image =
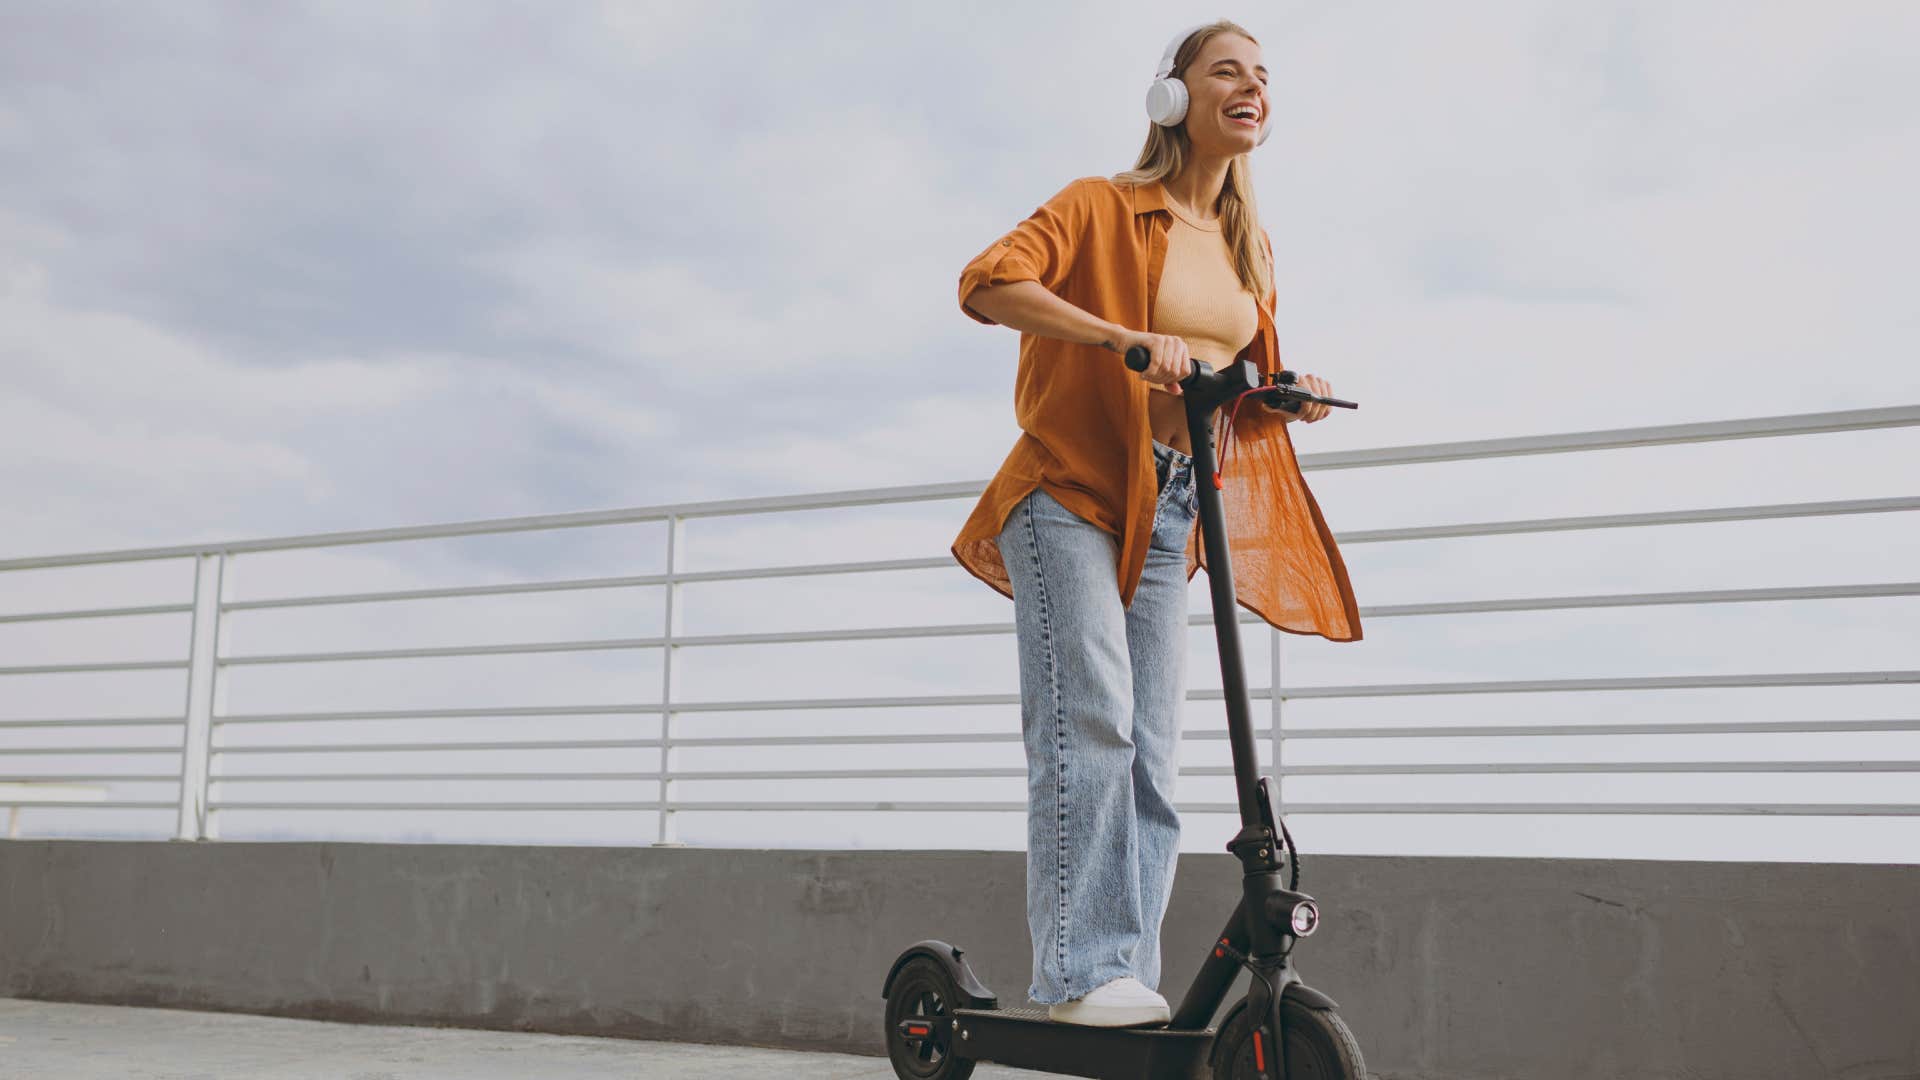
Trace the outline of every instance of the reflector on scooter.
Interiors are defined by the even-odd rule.
[[[1318,927],[1319,915],[1317,907],[1312,901],[1300,901],[1292,910],[1290,922],[1295,935],[1301,937],[1310,935]]]

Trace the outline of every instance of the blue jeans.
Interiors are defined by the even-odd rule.
[[[1043,1005],[1075,999],[1115,978],[1129,975],[1156,989],[1160,974],[1159,930],[1171,893],[1181,825],[1174,803],[1187,649],[1187,542],[1198,511],[1191,458],[1155,442],[1160,488],[1146,565],[1131,606],[1122,607],[1117,581],[1118,539],[1071,513],[1039,488],[1014,508],[997,540],[1014,592],[1028,780],[1027,912],[1033,952],[1032,1000]]]

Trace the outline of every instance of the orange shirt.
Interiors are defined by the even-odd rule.
[[[1015,414],[1022,433],[952,545],[954,555],[967,570],[1009,598],[1013,592],[995,540],[1012,508],[1038,486],[1071,511],[1118,538],[1117,583],[1122,602],[1130,604],[1144,566],[1158,493],[1150,446],[1146,385],[1110,350],[1022,333],[1015,385]],[[1238,602],[1278,629],[1344,641],[1361,638],[1358,607],[1333,536],[1299,471],[1285,421],[1251,402],[1238,411],[1223,493]],[[1147,328],[1165,263],[1171,218],[1162,184],[1131,185],[1095,176],[1074,181],[966,265],[959,280],[960,307],[978,322],[993,323],[965,303],[979,287],[1031,280],[1101,319],[1132,329]],[[1276,297],[1271,293],[1259,303],[1258,330],[1245,353],[1263,374],[1280,369],[1273,314]],[[1196,532],[1188,547],[1188,578],[1203,561]]]

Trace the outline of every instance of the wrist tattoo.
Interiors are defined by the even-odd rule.
[[[1108,351],[1116,352],[1120,351],[1118,345],[1110,339],[1099,342],[1098,346]]]

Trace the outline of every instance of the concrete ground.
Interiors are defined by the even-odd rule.
[[[661,1042],[439,1028],[356,1025],[247,1015],[0,999],[0,1080],[471,1080],[716,1080],[760,1076],[821,1080],[890,1080],[895,1074],[884,1058]],[[1016,1080],[1053,1075],[984,1065],[973,1074],[983,1080]]]

